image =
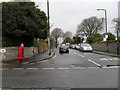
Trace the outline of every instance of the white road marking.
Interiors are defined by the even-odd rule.
[[[75,69],[85,69],[87,67],[74,67],[73,65],[69,65]]]
[[[90,53],[82,53],[85,54],[92,54]]]
[[[105,61],[116,60],[118,61],[120,59],[116,58],[100,58],[101,61]]]
[[[82,55],[75,52],[73,53],[76,54],[79,56],[84,58],[85,56]]]
[[[74,70],[85,69],[99,69],[99,67],[75,67],[72,65],[70,65],[74,68],[69,68],[65,67],[61,68],[16,68],[8,69],[10,68],[0,69],[1,70],[27,70],[25,69],[30,70],[39,70],[43,69],[44,70],[55,70],[53,69],[60,70],[70,70],[74,69],[72,70],[76,69]],[[114,66],[106,67],[106,66],[101,68],[106,69],[116,69],[120,68],[120,66]]]
[[[75,66],[71,65],[69,66],[73,67]]]
[[[41,69],[50,70],[54,70],[56,68],[43,68]]]
[[[12,68],[12,70],[23,70],[23,68]]]
[[[64,70],[67,69],[71,69],[69,68],[57,68],[60,69]]]
[[[77,55],[83,58],[86,56],[84,56],[79,54]]]
[[[95,69],[100,67],[87,67],[90,69]]]
[[[110,69],[115,68],[120,68],[120,66],[112,66],[108,67],[102,67],[107,69],[112,68]]]
[[[40,68],[26,68],[28,69],[35,70]]]
[[[88,61],[89,61],[97,65],[97,66],[101,66],[101,65],[92,60],[88,59]]]
[[[74,67],[74,69],[86,69],[86,67]]]

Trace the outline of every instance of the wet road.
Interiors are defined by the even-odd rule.
[[[70,53],[59,54],[58,49],[56,52],[55,56],[49,60],[41,61],[29,64],[24,64],[22,67],[18,66],[14,66],[7,68],[3,68],[2,72],[3,87],[12,88],[42,88],[51,87],[70,88],[117,88],[118,86],[118,68],[119,67],[113,66],[118,64],[118,61],[119,59],[115,57],[106,56],[88,52],[80,52],[76,50],[72,50],[71,48]],[[111,67],[107,67],[107,65],[114,65]]]

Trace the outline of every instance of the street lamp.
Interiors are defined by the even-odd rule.
[[[50,44],[50,26],[49,21],[50,23],[49,18],[49,0],[47,0],[47,11],[48,21],[47,25],[48,29],[47,33],[48,43],[49,55],[51,55]]]
[[[119,40],[118,29],[117,32],[117,54],[119,57]]]
[[[106,33],[105,38],[106,36],[106,41],[107,51],[108,53],[108,42],[107,37],[108,39],[107,30],[107,11],[104,9],[97,9],[97,11],[101,11],[100,10],[105,12],[105,21]]]
[[[119,28],[118,26],[116,27],[117,33],[117,52],[118,58],[120,54],[119,53],[119,47],[120,49],[119,44],[119,30],[118,32]]]

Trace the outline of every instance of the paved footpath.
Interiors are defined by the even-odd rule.
[[[23,64],[22,62],[23,66],[25,64],[32,63],[38,61],[42,61],[50,58],[54,55],[55,51],[55,49],[51,54],[50,56],[48,51],[47,51],[40,54],[36,55],[35,56],[23,59]],[[0,66],[2,66],[2,68],[8,67],[12,67],[15,66],[13,67],[20,66],[19,60],[15,59],[17,60],[9,61],[0,62]]]
[[[104,52],[98,51],[93,51],[93,52],[98,54],[110,56],[115,57],[119,57],[120,59],[120,53],[118,56],[117,53]]]

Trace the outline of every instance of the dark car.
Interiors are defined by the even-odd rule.
[[[59,53],[69,53],[69,47],[64,44],[62,44],[59,48]]]

